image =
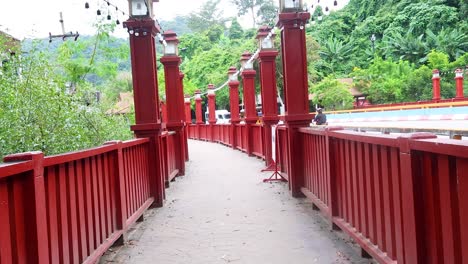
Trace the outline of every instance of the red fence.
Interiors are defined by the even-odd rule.
[[[162,164],[162,171],[165,181],[166,187],[168,187],[170,182],[178,175],[179,171],[177,168],[176,159],[175,141],[175,137],[176,133],[174,132],[164,132],[161,137],[161,157],[163,157]]]
[[[263,126],[261,125],[253,125],[249,128],[251,128],[251,135],[250,135],[252,139],[252,154],[263,159],[265,158],[264,153],[264,148],[263,150],[264,145],[263,132]]]
[[[468,219],[468,143],[459,141],[435,139],[426,134],[405,138],[388,135],[367,135],[362,133],[338,131],[320,131],[308,129],[301,129],[301,135],[304,145],[303,149],[304,175],[302,192],[313,201],[332,222],[353,237],[363,249],[381,263],[463,263],[468,262],[468,229],[464,224]]]
[[[154,166],[148,161],[149,139],[139,139],[125,142],[113,142],[98,148],[55,156],[45,157],[39,152],[12,155],[5,158],[5,164],[0,164],[0,263],[94,263],[143,213],[152,203],[154,199],[150,194],[150,183],[149,166]]]
[[[289,168],[287,152],[285,151],[288,147],[287,136],[287,130],[285,126],[278,126],[276,130],[277,135],[276,136],[276,162],[283,177],[288,180],[289,178]]]

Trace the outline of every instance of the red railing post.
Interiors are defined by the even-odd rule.
[[[157,76],[156,46],[155,39],[156,34],[161,31],[153,19],[149,18],[145,18],[139,19],[131,18],[123,23],[130,35],[130,44],[132,68],[132,76],[135,104],[135,117],[136,125],[131,127],[137,138],[147,138],[150,140],[149,145],[149,163],[148,161],[150,180],[151,180],[150,187],[151,196],[154,197],[154,206],[162,206],[164,197],[164,181],[160,169],[161,163],[160,152],[159,137],[161,133],[161,120],[160,115]]]
[[[456,77],[455,75],[456,87],[456,99],[462,99],[464,98],[463,83],[464,79],[463,75],[463,71],[462,69],[458,69],[455,71]]]
[[[278,52],[274,47],[274,35],[269,33],[273,29],[267,26],[262,26],[258,31],[257,37],[259,44],[260,51],[258,57],[260,69],[261,96],[262,100],[262,119],[264,126],[263,132],[264,144],[263,146],[266,166],[270,166],[274,163],[272,155],[272,131],[271,127],[278,122],[277,88],[276,75],[276,59]]]
[[[441,99],[440,92],[440,77],[439,70],[435,69],[434,71],[433,69],[433,75],[432,79],[433,83],[433,96],[432,100],[435,101],[439,100]]]
[[[187,124],[186,119],[186,111],[184,89],[184,85],[183,81],[185,74],[182,72],[179,73],[180,81],[180,89],[178,90],[179,94],[178,97],[179,97],[181,113],[181,119],[183,124],[182,131],[184,138],[184,156],[185,160],[183,161],[187,161],[189,160],[188,141],[188,136],[189,124],[191,123],[191,119]],[[190,110],[190,103],[189,105],[189,112]]]
[[[335,162],[339,160],[339,154],[338,143],[336,138],[330,137],[330,132],[335,131],[343,130],[345,128],[339,127],[329,127],[325,129],[326,140],[326,144],[325,148],[326,152],[326,169],[327,177],[325,178],[329,180],[327,185],[329,197],[327,205],[329,209],[329,216],[333,230],[340,229],[333,223],[333,217],[339,216],[338,207],[338,185],[337,187],[338,179],[338,169],[336,165],[335,167]]]
[[[185,175],[185,134],[183,130],[185,117],[184,110],[183,82],[182,84],[183,76],[180,71],[179,66],[181,62],[181,58],[178,56],[177,47],[179,41],[177,37],[177,34],[170,30],[168,30],[163,33],[164,38],[167,43],[167,47],[164,50],[164,55],[160,60],[164,66],[165,78],[165,86],[167,110],[167,129],[175,132],[176,133],[174,145],[176,156],[176,165],[179,171],[179,176]],[[176,48],[168,48],[171,46]]]
[[[191,113],[191,106],[190,95],[186,94],[184,99],[185,109],[185,123],[186,143],[186,161],[189,161],[188,142],[189,135],[191,135],[191,131],[192,127],[191,126],[192,122]]]
[[[289,170],[289,182],[293,197],[303,197],[301,190],[303,183],[304,166],[301,156],[303,145],[298,129],[309,125],[313,117],[309,113],[308,84],[306,50],[306,43],[304,26],[310,18],[310,13],[306,12],[290,12],[284,9],[279,15],[277,26],[282,29],[281,35],[284,83],[284,92],[286,111],[285,116],[281,118],[284,120],[287,127],[287,134],[288,148],[286,152],[288,156]]]
[[[438,138],[435,135],[427,133],[417,133],[415,134],[402,135],[399,139],[399,144],[400,154],[399,152],[401,178],[402,194],[402,222],[403,231],[404,259],[398,259],[398,263],[423,263],[422,253],[423,255],[424,253],[421,246],[423,242],[420,238],[420,234],[418,234],[418,224],[423,224],[416,222],[419,206],[417,196],[418,195],[416,186],[419,184],[415,178],[416,170],[420,170],[415,165],[410,146],[410,141],[415,140]]]
[[[237,75],[236,76],[237,70],[235,67],[230,67],[228,72],[229,84],[230,109],[231,115],[230,137],[232,149],[236,149],[238,143],[237,140],[237,126],[240,122],[239,109],[239,92],[238,88],[240,83],[239,83]]]
[[[242,54],[241,61],[244,68],[241,75],[243,80],[243,94],[244,102],[245,116],[244,120],[246,124],[246,133],[245,138],[246,142],[245,146],[246,152],[249,156],[252,156],[253,148],[253,140],[252,125],[255,124],[258,118],[257,117],[255,98],[255,80],[256,72],[257,71],[253,70],[252,62],[249,62],[252,54],[246,51]]]
[[[215,142],[215,130],[214,126],[216,123],[216,112],[215,114],[216,109],[215,92],[214,90],[215,88],[213,84],[209,84],[208,87],[208,108],[209,116],[208,120],[209,124],[209,131],[207,136],[211,142]]]
[[[44,156],[42,152],[30,152],[18,154],[10,155],[4,158],[4,162],[10,162],[33,161],[33,170],[29,174],[23,185],[25,197],[17,198],[17,201],[22,201],[26,202],[18,205],[26,207],[22,209],[25,215],[18,215],[15,217],[24,217],[24,219],[16,219],[16,223],[9,223],[15,226],[24,223],[25,226],[16,229],[16,236],[21,238],[25,241],[16,241],[17,244],[24,243],[25,249],[25,256],[17,256],[20,257],[25,257],[25,263],[49,263],[50,259],[49,252],[49,241],[46,209],[47,205],[46,201],[44,175],[44,168],[43,166]],[[19,233],[21,229],[25,232],[23,234]],[[8,201],[0,201],[2,203]]]

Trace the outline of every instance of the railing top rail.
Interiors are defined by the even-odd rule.
[[[25,162],[20,162],[4,163],[0,164],[0,169],[1,173],[0,175],[0,179],[8,177],[14,175],[23,173],[34,169],[34,162],[32,161],[23,161]]]
[[[144,144],[150,141],[149,138],[138,138],[140,139],[135,139],[122,142],[122,147],[125,148],[129,148],[135,146]]]
[[[391,147],[398,147],[399,145],[398,140],[395,140],[399,137],[398,135],[376,134],[370,134],[362,132],[348,131],[340,130],[342,131],[330,131],[328,136],[335,138],[360,142],[372,144],[376,144]]]
[[[99,146],[94,148],[73,152],[50,156],[45,157],[44,162],[44,166],[51,166],[59,164],[87,158],[95,156],[109,152],[117,149],[119,144],[105,144],[107,145]],[[146,138],[141,139],[135,139],[123,142],[122,143],[122,147],[127,148],[138,145],[146,143],[150,140]]]
[[[421,151],[440,154],[458,157],[463,158],[468,158],[468,141],[447,139],[434,138],[436,139],[431,139],[409,140],[409,149],[416,151]]]

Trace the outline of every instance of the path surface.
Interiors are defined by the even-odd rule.
[[[145,216],[145,221],[134,227],[125,246],[111,249],[102,259],[100,263],[263,263],[273,264],[288,263],[370,263],[369,260],[360,258],[359,250],[342,232],[330,232],[327,224],[318,212],[312,210],[312,205],[305,199],[291,198],[286,183],[263,183],[262,179],[269,176],[269,173],[260,173],[264,163],[260,160],[221,145],[190,140],[189,144],[191,161],[187,163],[187,175],[176,180],[167,191],[167,199],[164,208],[149,210]]]

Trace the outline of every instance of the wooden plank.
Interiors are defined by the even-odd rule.
[[[88,256],[88,245],[86,233],[87,233],[86,224],[86,219],[85,208],[86,204],[85,198],[85,194],[83,182],[84,175],[83,168],[83,161],[79,159],[76,163],[76,193],[78,213],[78,230],[79,258],[79,262],[82,263],[84,259]]]
[[[364,165],[366,188],[365,186],[366,192],[367,212],[368,233],[368,237],[373,244],[377,244],[375,228],[376,217],[375,200],[375,192],[374,179],[375,175],[373,173],[373,169],[372,156],[373,158],[372,146],[369,144],[364,144]]]
[[[98,199],[99,203],[97,204],[100,217],[100,221],[97,223],[100,227],[100,236],[101,240],[100,244],[104,242],[105,241],[107,237],[106,227],[106,213],[104,197],[104,182],[103,178],[104,178],[102,165],[103,159],[101,155],[100,155],[96,157],[96,165],[97,165],[96,169],[97,173]]]
[[[336,139],[339,147],[339,151],[340,159],[338,163],[338,166],[340,174],[340,179],[339,190],[338,194],[340,216],[344,219],[348,220],[349,218],[347,212],[347,208],[346,203],[347,199],[346,184],[346,173],[345,166],[346,162],[345,149],[345,143],[344,141],[340,139]]]
[[[425,239],[424,239],[426,247],[425,250],[426,256],[425,263],[443,263],[442,257],[443,251],[442,253],[441,235],[438,231],[440,224],[440,219],[439,200],[437,196],[439,185],[437,176],[431,154],[425,153],[423,156],[423,168],[424,173],[422,174],[424,182],[424,202],[425,214],[424,219],[426,220],[423,226],[424,228]]]
[[[9,185],[7,179],[0,179],[0,263],[5,264],[9,264],[13,263],[12,240],[11,236],[11,232],[10,217],[13,212],[13,208],[10,208],[10,203],[9,199],[10,191]]]
[[[96,240],[94,220],[94,204],[93,200],[94,192],[92,176],[91,163],[90,159],[86,158],[88,159],[84,159],[84,174],[83,183],[85,190],[86,195],[84,196],[85,202],[86,227],[87,241],[88,254],[91,254],[97,246],[96,246],[95,242]]]
[[[360,220],[361,226],[360,231],[364,237],[369,238],[368,229],[367,216],[366,214],[368,209],[367,206],[366,188],[365,175],[365,169],[363,155],[364,155],[363,146],[364,143],[357,142],[357,162],[356,171],[358,178],[359,193],[358,191],[359,205],[358,212]]]
[[[68,200],[69,212],[68,217],[68,221],[70,229],[70,233],[69,240],[71,250],[70,255],[71,255],[72,263],[79,263],[79,256],[78,233],[77,210],[76,188],[76,184],[75,169],[74,162],[68,162],[67,165],[67,172]]]
[[[108,157],[110,153],[107,153],[103,155],[103,168],[102,166],[103,174],[104,188],[105,214],[105,219],[106,237],[108,237],[112,232],[111,224],[112,220],[111,207],[111,201],[110,192],[111,188],[110,179],[111,175],[110,174],[109,161]]]
[[[394,220],[394,214],[392,194],[392,184],[390,172],[390,167],[388,153],[388,147],[381,147],[381,162],[382,182],[384,217],[385,238],[385,243],[386,247],[383,249],[391,258],[395,260]]]
[[[347,141],[345,141],[346,165],[346,177],[347,199],[347,207],[348,217],[347,222],[351,224],[351,226],[355,226],[354,216],[355,212],[353,209],[353,191],[351,167],[351,159],[349,158],[351,154],[350,146],[351,142]]]
[[[63,254],[61,244],[61,238],[59,235],[59,211],[58,209],[60,205],[58,195],[58,182],[57,175],[55,167],[47,167],[45,170],[45,176],[47,208],[48,222],[49,244],[49,251],[50,259],[51,263],[60,263],[61,257]]]
[[[72,259],[71,260],[70,247],[71,249],[70,240],[70,232],[68,222],[68,217],[69,211],[68,213],[67,181],[66,179],[67,177],[65,164],[60,164],[58,167],[58,173],[57,178],[59,183],[58,187],[59,197],[59,225],[61,238],[60,242],[63,249],[61,257],[63,263],[71,263]]]
[[[97,249],[102,242],[101,235],[100,216],[101,218],[99,207],[100,206],[99,199],[99,194],[98,187],[99,189],[98,181],[97,166],[97,162],[96,157],[92,157],[90,160],[91,176],[92,181],[92,185],[93,203],[92,202],[93,214],[94,218],[92,224],[94,227],[95,243],[95,249],[96,247]]]
[[[361,231],[361,223],[359,215],[359,194],[361,190],[360,191],[358,183],[357,162],[357,149],[356,145],[357,143],[353,141],[354,142],[351,142],[350,154],[351,164],[351,178],[353,194],[352,199],[353,208],[352,206],[353,214],[353,220],[354,226],[357,230]]]
[[[384,223],[383,196],[383,190],[382,192],[383,182],[381,173],[382,167],[381,158],[381,147],[377,145],[373,145],[372,149],[372,153],[373,175],[375,196],[374,197],[375,201],[376,231],[376,239],[378,247],[382,250],[386,249],[385,236],[386,238]]]
[[[401,187],[401,175],[400,170],[399,149],[395,148],[390,148],[390,156],[391,172],[390,174],[392,182],[392,188],[394,211],[394,233],[396,260],[400,263],[404,263],[404,255],[403,232],[402,212]]]
[[[452,186],[451,178],[456,178],[455,171],[450,168],[448,155],[437,155],[437,164],[439,180],[440,210],[441,226],[443,226],[443,230],[440,230],[442,234],[443,260],[444,263],[459,263],[461,262],[457,255],[459,253],[456,249],[455,232],[459,234],[458,223],[455,227],[455,219],[459,218],[456,212],[458,208],[454,207],[456,204],[456,200],[452,200],[452,192],[456,193],[456,181],[454,186]],[[457,257],[459,261],[456,261]]]

